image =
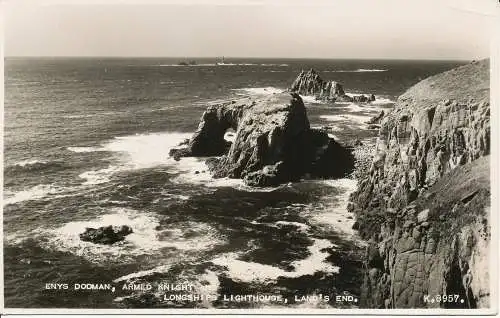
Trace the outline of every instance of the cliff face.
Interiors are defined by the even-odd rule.
[[[215,177],[243,178],[246,184],[253,186],[272,186],[291,181],[296,181],[305,176],[322,177],[341,177],[351,172],[353,168],[353,157],[349,150],[340,145],[325,132],[311,129],[303,101],[297,93],[290,94],[277,94],[268,98],[257,100],[247,99],[211,106],[205,111],[196,132],[183,148],[171,150],[171,155],[178,159],[184,156],[222,156],[208,161],[209,167]],[[224,140],[224,134],[229,127],[236,131],[234,142],[230,143]]]
[[[370,241],[367,256],[363,301],[362,305],[367,307],[388,308],[423,307],[462,307],[466,308],[487,307],[489,302],[488,261],[489,234],[488,217],[490,188],[489,183],[489,153],[490,149],[489,104],[489,61],[479,61],[429,78],[415,85],[400,97],[394,110],[383,118],[371,168],[360,173],[358,189],[351,197],[350,209],[356,214],[357,220],[356,226],[362,236]],[[464,302],[453,303],[424,302],[424,295],[433,295],[458,294]]]

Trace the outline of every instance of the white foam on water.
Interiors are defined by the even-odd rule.
[[[373,105],[382,105],[395,104],[396,102],[392,100],[387,98],[381,97],[376,96],[376,100],[371,102],[369,102]]]
[[[280,93],[284,92],[284,90],[280,88],[272,87],[267,87],[248,88],[232,89],[233,90],[239,92],[238,95],[246,95],[250,94],[251,95],[271,95]]]
[[[214,264],[228,268],[228,274],[232,279],[243,282],[256,282],[267,283],[275,280],[279,277],[298,277],[306,275],[311,275],[319,271],[331,273],[339,273],[339,267],[328,264],[325,259],[329,256],[328,252],[321,250],[332,247],[331,241],[321,239],[314,239],[313,243],[309,248],[310,256],[305,259],[291,262],[295,269],[294,271],[286,271],[278,267],[253,262],[249,262],[238,260],[239,255],[236,253],[230,253],[224,254],[212,260]]]
[[[229,131],[224,134],[224,138],[225,140],[230,142],[234,142],[234,141],[236,137],[236,132],[229,132]]]
[[[322,130],[324,126],[325,127],[328,127],[328,131],[339,132],[343,131],[343,128],[336,126],[319,125],[313,125],[315,126],[311,126],[311,128],[316,129]]]
[[[309,229],[309,225],[302,223],[298,222],[286,221],[278,221],[274,223],[279,226],[280,225],[290,225],[298,227],[300,231],[305,232]]]
[[[113,280],[114,284],[122,281],[129,281],[127,280],[150,276],[154,274],[159,274],[168,272],[171,268],[173,264],[167,264],[165,265],[161,265],[151,269],[136,272],[122,276]]]
[[[311,96],[305,95],[307,96],[300,95],[304,103],[309,104],[323,104],[326,102],[319,100],[318,100],[314,97],[316,96]]]
[[[178,144],[192,136],[192,133],[152,133],[150,134],[139,134],[127,136],[117,137],[103,145],[103,149],[113,152],[117,152],[122,154],[121,160],[126,164],[131,166],[136,169],[147,168],[153,167],[159,165],[164,164],[169,156],[170,149],[175,148]]]
[[[327,120],[333,122],[350,122],[363,125],[366,125],[366,121],[372,116],[368,115],[364,116],[360,115],[356,115],[343,114],[339,115],[320,115],[319,118]]]
[[[109,182],[112,175],[122,170],[120,167],[114,166],[110,166],[108,167],[103,169],[87,171],[80,174],[79,177],[86,180],[82,185],[95,185],[104,183]]]
[[[326,72],[341,73],[348,73],[355,72],[353,73],[362,72],[385,72],[389,70],[387,69],[368,69],[358,68],[360,69],[352,70],[327,70],[322,72]]]
[[[347,111],[352,112],[369,112],[376,113],[380,111],[380,109],[376,107],[372,107],[367,104],[363,106],[353,103],[349,103],[345,108]]]
[[[72,119],[84,118],[88,118],[96,116],[96,114],[82,114],[80,115],[69,115],[63,116],[63,118]]]
[[[315,209],[314,213],[307,213],[308,221],[316,225],[321,225],[327,228],[331,228],[333,230],[339,231],[349,236],[353,236],[356,232],[352,228],[355,221],[352,213],[348,212],[347,207],[350,194],[357,188],[357,180],[345,178],[344,179],[328,180],[318,181],[324,184],[339,189],[340,193],[336,195],[333,202],[328,202],[330,197],[326,196],[320,200],[323,202],[323,208],[319,210]]]
[[[286,64],[271,64],[267,63],[269,64],[259,64],[262,66],[273,66],[286,67],[290,65]]]
[[[84,153],[102,151],[106,151],[106,149],[99,147],[67,147],[68,150],[77,153]]]
[[[49,195],[58,194],[63,190],[51,184],[40,184],[25,190],[14,192],[9,191],[5,190],[4,192],[3,205],[4,206],[21,202],[26,201],[34,200],[38,200],[43,198]]]
[[[169,160],[169,151],[183,141],[191,137],[192,133],[154,133],[150,134],[140,134],[118,137],[104,143],[99,147],[69,147],[68,149],[75,152],[107,151],[117,154],[117,163],[106,168],[96,170],[92,170],[81,173],[79,177],[86,180],[82,185],[94,185],[109,182],[112,175],[122,171],[138,169],[149,168],[161,165],[176,163],[171,157]]]
[[[384,72],[389,70],[386,69],[365,69],[359,68],[361,69],[357,69],[356,72]]]
[[[197,277],[198,281],[197,281],[195,289],[199,294],[206,295],[213,295],[212,299],[216,298],[219,294],[218,293],[219,286],[220,284],[219,279],[217,273],[211,270],[206,270],[203,274]],[[207,307],[212,307],[211,303],[205,300],[204,299],[203,304]]]
[[[173,158],[168,158],[167,163],[180,174],[171,180],[173,183],[187,183],[199,185],[203,185],[210,188],[231,187],[246,191],[267,192],[272,191],[280,187],[258,188],[253,188],[245,185],[242,179],[226,178],[213,178],[205,162],[206,158],[185,157],[176,162]]]
[[[31,165],[39,164],[43,164],[47,163],[46,161],[35,159],[31,159],[27,160],[23,160],[15,163],[14,166],[18,166],[23,167]]]
[[[93,262],[98,262],[131,258],[142,255],[155,255],[161,260],[160,250],[167,248],[179,250],[179,257],[185,252],[194,251],[205,251],[218,244],[222,244],[225,240],[216,229],[205,223],[191,222],[176,224],[176,228],[158,230],[160,216],[152,213],[123,208],[111,208],[108,213],[90,220],[69,222],[55,229],[45,229],[34,231],[46,240],[41,239],[41,244],[51,248],[81,256]],[[126,225],[130,226],[134,232],[125,237],[124,241],[118,242],[111,245],[96,244],[80,240],[79,234],[84,232],[86,228],[97,228],[110,225],[117,226]]]

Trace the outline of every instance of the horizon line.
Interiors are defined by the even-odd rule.
[[[232,59],[230,58],[239,59],[273,59],[320,60],[399,60],[430,61],[470,61],[487,59],[491,56],[486,57],[468,58],[450,58],[428,57],[409,57],[411,58],[397,57],[392,58],[376,57],[371,58],[369,57],[288,57],[266,56],[253,57],[247,56],[224,56],[225,59]],[[146,59],[161,58],[192,59],[198,58],[201,59],[214,59],[221,58],[223,55],[217,56],[130,56],[108,55],[98,56],[100,55],[84,55],[80,56],[74,55],[4,55],[4,59],[12,58],[16,58],[20,59],[25,58],[38,58],[42,59],[59,58],[75,59],[90,58],[114,58],[118,59],[135,58],[142,58]]]

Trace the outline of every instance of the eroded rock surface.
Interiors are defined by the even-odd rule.
[[[372,94],[368,96],[362,95],[350,96],[345,93],[342,85],[335,81],[324,81],[314,69],[311,69],[306,72],[302,71],[295,80],[291,86],[290,91],[299,93],[299,94],[307,96],[314,96],[317,100],[321,100],[333,102],[366,102],[375,101],[375,96]]]
[[[296,181],[303,177],[343,177],[353,170],[353,157],[349,149],[342,147],[325,132],[311,129],[304,104],[300,96],[295,93],[289,94],[283,93],[259,100],[244,99],[208,107],[203,115],[197,131],[184,147],[171,150],[170,155],[177,158],[185,156],[222,156],[207,162],[215,177],[243,178],[246,184],[254,186],[272,186],[291,181]],[[236,131],[234,142],[230,143],[224,140],[224,132],[230,128]]]
[[[371,242],[367,257],[363,300],[362,305],[366,307],[387,308],[432,307],[459,307],[466,308],[487,307],[489,303],[488,261],[489,231],[489,160],[490,146],[489,61],[480,61],[428,78],[411,88],[399,98],[394,110],[383,117],[375,152],[371,167],[358,175],[359,183],[358,189],[351,197],[350,209],[356,213],[358,230],[362,236]],[[424,302],[424,295],[453,294],[459,294],[464,302],[442,303]]]

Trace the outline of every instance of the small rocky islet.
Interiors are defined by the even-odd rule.
[[[86,228],[84,232],[79,234],[80,240],[93,243],[95,244],[110,245],[124,240],[127,235],[134,233],[131,227],[127,225],[117,226],[110,225],[97,228]]]

